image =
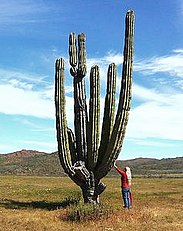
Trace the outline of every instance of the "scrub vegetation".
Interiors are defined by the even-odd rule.
[[[156,230],[160,231],[169,230],[179,231],[183,230],[183,178],[134,178],[132,187],[133,199],[133,207],[129,210],[125,210],[122,203],[120,189],[120,178],[104,178],[107,187],[100,199],[101,205],[97,207],[90,205],[84,204],[79,187],[66,177],[49,177],[15,176],[0,176],[0,230],[5,230],[12,231],[17,230],[22,231],[29,230],[34,231],[77,230],[124,230],[134,230],[138,231],[147,230]]]

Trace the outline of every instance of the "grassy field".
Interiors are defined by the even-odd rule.
[[[105,211],[95,218],[88,221],[73,221],[69,220],[69,216],[73,211],[77,211],[78,206],[82,203],[80,197],[80,190],[69,178],[50,177],[0,176],[0,230],[5,231],[50,231],[69,230],[78,231],[101,230],[105,231],[110,230],[132,230],[143,231],[147,230],[162,231],[166,230],[183,231],[183,178],[177,179],[172,178],[168,179],[148,178],[144,179],[138,178],[133,178],[132,194],[133,192],[133,207],[129,210],[125,210],[121,201],[120,184],[120,178],[105,178],[103,182],[107,184],[107,190],[102,194],[100,199]]]

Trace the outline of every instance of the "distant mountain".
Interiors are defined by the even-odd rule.
[[[0,175],[25,175],[50,176],[56,176],[65,175],[64,171],[63,170],[60,165],[58,155],[55,153],[50,153],[52,154],[31,150],[20,150],[22,151],[17,151],[12,153],[6,154],[0,154]]]
[[[118,162],[120,167],[123,168],[128,165],[131,169],[133,174],[136,175],[157,176],[165,174],[183,174],[183,157],[178,157],[176,158],[166,158],[162,159],[146,158],[138,158],[129,160],[121,161]]]
[[[58,154],[57,152],[51,153],[40,152],[33,150],[22,150],[11,153],[5,154],[0,154],[0,175],[19,175],[40,176],[66,176],[60,164]],[[121,161],[117,161],[118,166],[123,169],[126,165],[130,167],[134,176],[140,175],[151,176],[160,176],[166,174],[183,174],[183,157],[178,157],[176,158],[169,158],[160,160],[151,158],[139,158],[128,160]],[[117,174],[116,170],[112,169],[108,175],[111,176],[116,176]]]

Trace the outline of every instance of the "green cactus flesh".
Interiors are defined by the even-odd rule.
[[[62,58],[56,60],[56,66],[55,64],[56,69],[55,80],[56,78],[55,84],[56,82],[55,89],[55,96],[56,114],[56,118],[57,132],[57,138],[58,142],[59,152],[62,155],[59,155],[62,165],[64,169],[67,174],[72,175],[73,173],[71,167],[72,166],[68,138],[67,129],[67,125],[65,109],[65,101],[64,82],[64,61]]]
[[[89,169],[93,170],[96,164],[97,164],[98,154],[99,137],[100,131],[100,82],[99,69],[97,65],[96,65],[91,68],[90,77],[90,93],[89,110],[89,114],[88,131],[87,136],[88,134],[88,162],[87,164]]]

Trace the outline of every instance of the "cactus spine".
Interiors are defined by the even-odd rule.
[[[72,180],[81,187],[83,194],[84,201],[89,202],[96,203],[99,195],[105,190],[105,185],[100,181],[110,170],[121,149],[127,125],[129,114],[131,98],[132,76],[133,46],[134,34],[134,12],[131,10],[127,12],[125,22],[125,40],[123,56],[124,56],[119,102],[117,112],[115,117],[115,103],[116,83],[117,73],[115,63],[109,65],[107,77],[107,84],[103,122],[100,138],[100,78],[99,67],[96,65],[91,68],[90,75],[90,88],[89,111],[89,116],[87,110],[85,86],[84,78],[86,74],[86,52],[85,43],[86,39],[83,33],[78,36],[78,47],[75,33],[71,33],[69,37],[69,49],[70,63],[71,67],[70,72],[73,77],[74,91],[74,124],[75,130],[74,132],[67,127],[65,108],[64,81],[64,63],[63,59],[57,59],[55,67],[55,95],[56,121],[58,148],[61,165]]]

